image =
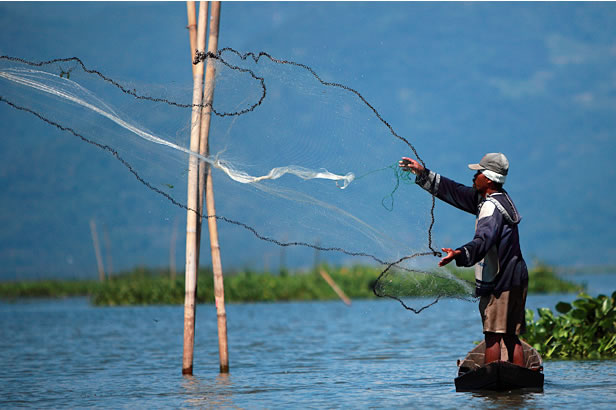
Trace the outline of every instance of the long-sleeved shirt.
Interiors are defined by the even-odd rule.
[[[475,265],[476,296],[482,296],[492,294],[497,295],[514,287],[523,287],[528,285],[528,271],[520,249],[518,226],[521,218],[513,202],[507,192],[503,190],[489,195],[484,199],[475,188],[462,185],[427,169],[416,177],[416,183],[426,190],[445,202],[467,212],[476,215],[475,234],[472,240],[458,248],[461,252],[456,258],[456,265],[467,267]]]

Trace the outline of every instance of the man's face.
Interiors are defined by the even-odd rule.
[[[473,187],[482,194],[484,194],[487,190],[490,185],[490,181],[481,171],[477,171],[473,179]]]

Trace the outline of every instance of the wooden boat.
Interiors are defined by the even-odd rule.
[[[494,391],[503,391],[519,389],[530,391],[542,391],[544,380],[542,359],[537,351],[525,342],[521,341],[523,347],[525,366],[520,366],[507,362],[507,351],[503,343],[501,343],[501,360],[484,365],[485,347],[485,342],[482,342],[469,352],[463,361],[458,360],[458,375],[455,379],[456,392],[485,390]]]

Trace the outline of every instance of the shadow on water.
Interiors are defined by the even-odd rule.
[[[233,404],[233,383],[231,382],[230,375],[220,373],[214,379],[202,380],[197,376],[184,375],[182,386],[186,397],[185,401],[188,406],[202,408],[240,408]]]

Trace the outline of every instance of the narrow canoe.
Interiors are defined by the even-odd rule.
[[[542,391],[544,382],[542,359],[538,352],[524,341],[522,341],[525,365],[524,367],[507,362],[507,351],[503,344],[501,348],[501,360],[484,365],[485,347],[485,342],[482,342],[469,352],[463,361],[458,360],[458,376],[455,380],[456,391],[479,391],[483,390],[496,391],[503,391],[521,389],[533,391]]]

